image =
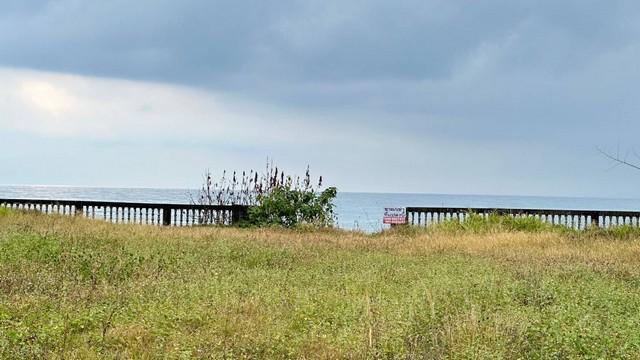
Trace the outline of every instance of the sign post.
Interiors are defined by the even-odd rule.
[[[390,224],[392,227],[398,225],[403,225],[407,223],[406,212],[406,208],[385,208],[383,220],[383,224]]]

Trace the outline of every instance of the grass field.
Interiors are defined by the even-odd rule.
[[[222,228],[181,229],[107,224],[79,218],[0,212],[0,359],[47,358],[298,358],[515,359],[640,358],[640,234],[631,230],[577,233],[528,224],[477,224],[468,228],[451,224],[427,231],[410,229],[371,235],[334,231],[295,231]]]

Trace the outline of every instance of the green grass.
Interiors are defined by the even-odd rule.
[[[0,217],[4,216],[8,216],[10,214],[11,210],[7,208],[3,207],[0,207]]]
[[[46,358],[287,358],[528,359],[639,358],[640,346],[640,239],[634,231],[567,233],[526,223],[494,225],[487,231],[443,227],[426,231],[403,230],[370,236],[338,231],[300,231],[204,228],[176,229],[106,224],[87,220],[17,213],[0,215],[0,359]]]
[[[485,234],[493,232],[516,232],[520,231],[529,232],[535,232],[559,230],[567,230],[566,228],[543,222],[539,218],[523,216],[519,217],[501,216],[494,213],[490,214],[486,217],[475,213],[469,213],[463,220],[449,219],[431,225],[427,228],[421,227],[400,227],[393,230],[399,231],[416,233],[417,232],[432,231],[435,229],[453,234],[465,233],[480,234]]]

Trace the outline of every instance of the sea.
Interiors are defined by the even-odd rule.
[[[385,228],[382,222],[385,207],[417,207],[422,206],[475,208],[473,207],[566,209],[587,210],[640,210],[640,199],[627,199],[564,197],[485,195],[382,193],[339,192],[335,200],[336,224],[339,228],[369,232],[376,232]],[[92,200],[161,203],[181,203],[190,204],[192,198],[196,198],[198,191],[193,189],[122,188],[79,187],[67,186],[30,186],[0,185],[0,198],[50,199],[63,200]]]

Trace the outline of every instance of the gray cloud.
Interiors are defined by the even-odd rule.
[[[50,1],[10,2],[1,15],[0,60],[7,65],[77,72],[88,74],[214,85],[229,77],[251,77],[294,81],[337,82],[379,79],[403,79],[407,80],[438,79],[451,76],[457,65],[466,61],[484,46],[511,41],[510,51],[502,59],[507,71],[524,67],[529,71],[539,69],[550,74],[564,72],[582,64],[591,56],[636,41],[637,32],[631,31],[640,9],[632,2],[569,1],[508,2],[500,1],[427,1],[405,0],[391,3],[386,1],[284,1],[273,3],[251,0],[229,1],[89,1],[60,0]]]
[[[300,116],[298,121],[320,123],[330,135],[331,129],[346,123],[381,135],[407,140],[406,151],[434,153],[449,160],[440,163],[436,156],[418,164],[461,175],[482,174],[485,180],[503,177],[526,178],[529,185],[544,193],[554,176],[568,188],[571,181],[585,193],[598,193],[596,182],[582,183],[589,170],[572,175],[560,173],[573,165],[585,169],[598,160],[592,156],[596,145],[633,144],[640,129],[640,107],[636,94],[640,76],[640,5],[633,1],[534,1],[410,0],[388,1],[286,0],[275,2],[252,0],[220,1],[189,0],[127,1],[8,1],[0,8],[0,65],[102,77],[180,84],[243,99],[248,104],[279,108]],[[379,154],[374,146],[360,145],[336,167],[348,165],[363,170],[373,167]],[[260,150],[286,153],[292,149],[264,148]],[[338,146],[330,156],[337,158],[345,150]],[[486,191],[498,191],[505,186],[497,185]],[[473,157],[479,151],[486,161]],[[466,165],[467,171],[452,169]],[[415,165],[401,162],[407,169]],[[535,171],[526,167],[535,163]]]

